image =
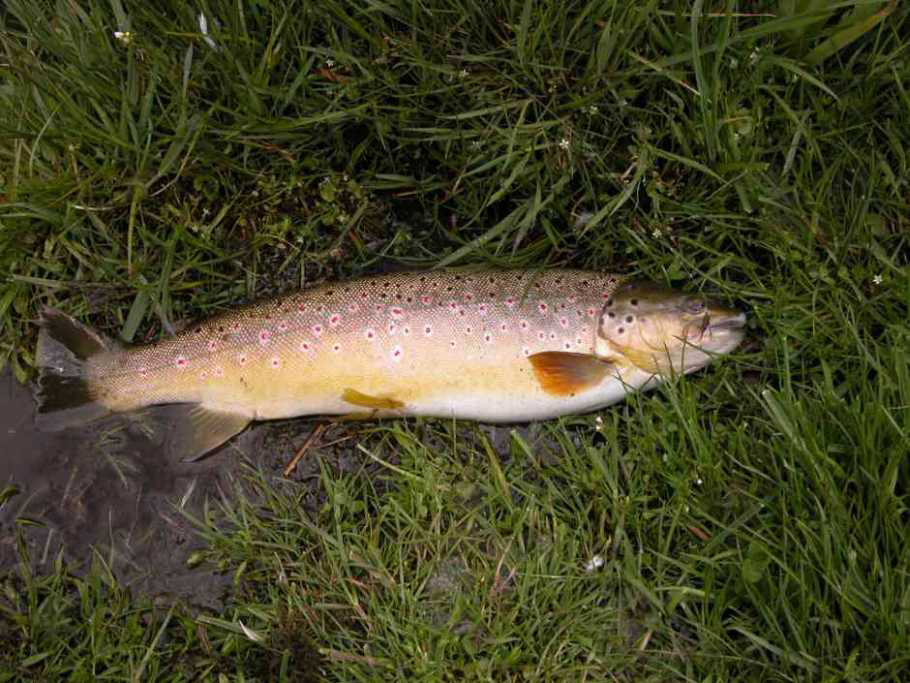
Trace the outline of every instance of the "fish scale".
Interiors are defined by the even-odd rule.
[[[325,284],[228,312],[189,327],[172,338],[147,346],[124,348],[107,341],[58,311],[46,314],[38,351],[46,413],[88,403],[115,413],[168,403],[191,407],[171,412],[196,451],[206,450],[230,437],[252,420],[282,418],[308,414],[382,416],[420,415],[477,419],[492,422],[517,422],[587,411],[615,402],[632,390],[651,386],[658,380],[649,350],[626,344],[622,328],[604,338],[602,315],[616,316],[612,298],[625,281],[622,276],[582,270],[550,269],[493,271],[400,273]],[[659,313],[662,302],[681,300],[676,292],[649,294],[658,308],[650,323],[641,315],[641,334],[659,324],[658,335],[675,344],[688,312]],[[627,318],[643,311],[632,297]]]

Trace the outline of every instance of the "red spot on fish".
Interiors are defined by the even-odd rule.
[[[478,306],[478,310],[481,315],[482,315],[486,314],[487,310],[487,305],[483,303],[482,303]]]
[[[458,310],[459,316],[463,317],[467,314],[466,313],[465,309],[462,308]]]
[[[333,327],[337,327],[341,320],[340,315],[336,314],[334,314],[330,317],[329,321],[329,325]]]
[[[503,332],[506,332],[507,330],[507,324],[506,322],[502,322],[500,326],[500,330]]]
[[[217,346],[217,341],[213,339],[208,341],[207,347],[210,352],[214,352],[216,350]]]
[[[181,369],[185,369],[189,363],[187,359],[183,356],[177,356],[175,360],[176,366]]]
[[[492,340],[492,336],[490,332],[485,332],[484,337],[485,342],[490,343]]]
[[[403,334],[407,336],[408,335],[410,334],[410,329],[408,326],[404,326],[402,330]]]
[[[429,324],[424,327],[424,332],[426,336],[431,336],[432,334],[432,328]]]
[[[470,302],[474,299],[473,294],[469,293],[466,293],[464,299],[468,302]]]
[[[538,309],[541,314],[545,314],[548,312],[549,308],[548,304],[542,301],[538,303]]]
[[[247,356],[244,354],[242,354],[238,356],[238,362],[241,366],[245,365],[247,361]]]
[[[456,344],[457,343],[453,340],[452,339],[449,343],[451,348],[455,348]]]
[[[306,303],[302,303],[298,304],[297,308],[300,313],[304,313],[305,312],[307,307]]]
[[[307,353],[311,351],[312,347],[312,346],[308,341],[304,341],[300,343],[299,348],[301,352]]]
[[[392,322],[389,322],[388,325],[387,329],[390,334],[394,334],[395,331],[397,327],[396,323]]]
[[[384,309],[384,305],[382,304],[376,304],[375,307],[375,311],[381,313]]]
[[[541,331],[538,332],[538,337],[540,340],[544,340],[546,339],[546,335],[545,332]]]
[[[472,332],[473,331],[471,326],[466,326],[465,329],[465,334],[471,334]]]
[[[397,307],[393,307],[390,309],[390,313],[393,318],[400,319],[404,316],[404,312],[402,308]]]
[[[589,318],[594,318],[596,315],[596,309],[590,306],[587,310],[587,314]]]
[[[526,320],[521,320],[519,324],[522,330],[528,330],[529,326],[529,322]]]
[[[279,323],[278,328],[280,332],[287,332],[289,328],[288,323],[283,321]]]
[[[278,369],[280,366],[280,358],[276,356],[275,356],[270,359],[270,366],[274,369]]]
[[[505,302],[506,304],[510,309],[514,307],[515,303],[516,303],[515,298],[510,296],[506,298]]]
[[[270,340],[271,336],[269,331],[265,329],[259,331],[258,336],[259,344],[262,346],[267,346]]]
[[[317,324],[311,327],[311,329],[314,335],[318,337],[322,335],[323,329],[324,329],[322,325]]]
[[[402,350],[400,346],[395,346],[392,351],[392,356],[393,360],[397,362],[401,359],[402,355]]]
[[[333,345],[333,351],[336,353],[340,352],[341,348],[340,344],[337,343]]]
[[[356,313],[357,312],[359,308],[357,304],[353,303],[348,305],[347,310],[350,314]]]
[[[365,335],[368,340],[374,340],[376,336],[374,329],[368,328],[366,331]]]
[[[454,313],[458,308],[458,306],[456,301],[451,301],[448,305],[448,306]]]
[[[425,295],[420,297],[420,300],[422,304],[427,305],[431,305],[432,300],[431,297]]]
[[[563,328],[567,328],[568,326],[568,320],[566,317],[562,317],[561,319],[560,317],[560,324]]]

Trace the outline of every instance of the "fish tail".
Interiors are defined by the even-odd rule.
[[[86,363],[93,356],[116,349],[117,345],[69,316],[55,309],[45,308],[42,313],[36,353],[36,362],[39,372],[36,396],[38,407],[38,426],[45,429],[60,429],[100,418],[108,414],[109,410],[98,401],[103,393],[86,373]]]

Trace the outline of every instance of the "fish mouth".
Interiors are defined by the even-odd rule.
[[[716,310],[710,312],[708,318],[708,329],[712,332],[736,331],[742,329],[745,325],[747,321],[747,317],[745,313],[737,311],[727,310]]]

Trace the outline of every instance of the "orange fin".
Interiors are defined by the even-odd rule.
[[[561,396],[573,396],[579,392],[597,385],[610,373],[613,363],[589,354],[562,352],[543,352],[531,355],[529,359],[539,382],[544,391],[552,395]]]
[[[346,388],[342,393],[342,400],[351,404],[376,410],[394,410],[403,408],[405,404],[397,399],[386,397],[377,397],[365,394],[354,389]]]

